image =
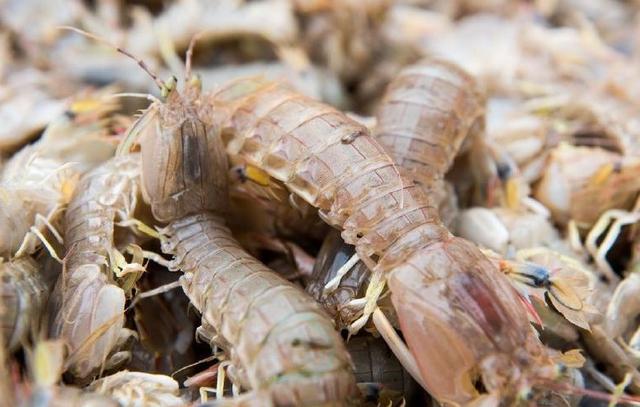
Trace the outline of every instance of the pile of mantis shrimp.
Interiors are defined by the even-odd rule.
[[[558,406],[640,405],[640,47],[640,3],[632,0],[186,0],[164,1],[4,0],[0,2],[0,406]]]

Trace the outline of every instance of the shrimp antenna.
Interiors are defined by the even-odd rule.
[[[617,396],[601,391],[577,387],[567,383],[554,383],[546,380],[542,382],[549,388],[561,393],[586,396],[595,399],[607,401],[611,402],[612,401],[627,403],[632,403],[637,406],[640,401],[640,397],[624,394]]]
[[[191,77],[192,63],[192,57],[194,48],[196,43],[201,37],[205,31],[203,30],[193,35],[190,41],[185,57],[185,82],[189,83],[188,82]]]
[[[158,77],[147,65],[142,59],[136,57],[128,51],[107,41],[107,40],[96,35],[75,27],[69,26],[59,26],[58,29],[73,31],[91,39],[107,45],[113,48],[118,52],[124,55],[137,62],[138,65],[152,78],[161,91],[164,88],[164,84]]]

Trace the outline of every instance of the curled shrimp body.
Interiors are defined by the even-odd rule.
[[[70,351],[68,366],[72,374],[79,379],[87,378],[91,373],[102,366],[119,341],[128,331],[123,328],[124,320],[125,291],[120,287],[114,273],[121,273],[119,277],[126,277],[126,270],[120,260],[122,255],[117,249],[114,231],[116,222],[129,219],[136,204],[140,172],[139,157],[134,155],[113,158],[85,175],[80,182],[66,212],[65,225],[65,247],[64,270],[57,283],[53,301],[54,317],[50,332],[52,337],[62,337]]]
[[[215,100],[228,108],[222,136],[229,154],[243,159],[286,185],[290,191],[318,208],[327,222],[341,229],[343,240],[354,245],[359,256],[374,273],[382,273],[386,278],[404,335],[417,361],[424,381],[430,393],[440,400],[456,403],[468,403],[480,395],[472,384],[480,377],[491,398],[508,400],[539,378],[554,378],[554,365],[529,325],[525,309],[509,282],[472,243],[453,236],[441,225],[436,206],[423,190],[399,174],[395,164],[363,127],[332,108],[304,97],[278,84],[252,78],[229,83],[212,95]]]
[[[30,334],[36,333],[40,325],[47,297],[47,288],[39,269],[38,265],[29,255],[9,262],[0,262],[0,293],[2,309],[0,323],[1,335],[9,350],[16,350]]]
[[[591,227],[607,209],[631,209],[640,189],[640,182],[637,176],[640,166],[639,158],[632,156],[621,156],[602,149],[562,144],[550,153],[548,164],[534,192],[534,197],[548,207],[554,219],[560,223],[566,223],[572,219],[582,226]]]
[[[185,405],[185,401],[179,397],[179,387],[177,382],[171,377],[159,374],[123,370],[108,376],[97,380],[91,383],[88,389],[96,394],[113,399],[118,405],[129,406],[170,407],[179,407]]]

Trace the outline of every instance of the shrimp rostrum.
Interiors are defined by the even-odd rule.
[[[201,96],[199,79],[191,76],[187,61],[185,88],[179,92],[175,87],[175,78],[166,83],[160,83],[164,99],[155,101],[130,131],[140,130],[144,197],[150,202],[153,215],[159,221],[169,223],[162,231],[162,248],[165,253],[173,255],[172,268],[185,272],[181,279],[184,291],[203,316],[199,335],[228,352],[234,369],[229,371],[232,380],[242,388],[250,391],[229,403],[258,403],[262,405],[344,405],[358,398],[350,357],[341,338],[320,306],[300,289],[277,275],[242,249],[224,223],[228,197],[227,175],[229,168],[219,129],[214,123],[213,107],[209,100]]]
[[[51,337],[62,337],[69,350],[67,368],[76,379],[83,380],[104,367],[121,360],[127,354],[115,352],[119,344],[130,335],[130,331],[123,327],[126,295],[125,289],[132,284],[142,271],[141,259],[128,264],[118,246],[115,231],[117,223],[131,221],[137,201],[140,169],[139,158],[133,154],[113,158],[85,175],[80,182],[68,207],[65,220],[65,246],[66,252],[62,273],[57,282],[52,303],[54,313],[50,331]]]
[[[436,205],[422,189],[400,174],[397,166],[366,129],[335,109],[302,96],[279,84],[252,78],[233,82],[222,87],[213,96],[215,102],[228,109],[221,135],[229,154],[258,168],[285,184],[289,190],[317,208],[327,222],[342,230],[342,237],[347,243],[355,245],[358,255],[373,272],[383,276],[390,288],[392,300],[409,347],[416,359],[428,391],[440,401],[461,404],[484,399],[496,403],[530,395],[529,390],[537,384],[557,379],[557,366],[530,326],[525,308],[511,284],[472,243],[453,236],[440,223]]]

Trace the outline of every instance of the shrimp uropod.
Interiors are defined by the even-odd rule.
[[[478,397],[488,397],[494,400],[513,400],[538,382],[557,378],[555,365],[530,326],[525,309],[510,283],[473,244],[453,236],[441,225],[435,204],[421,189],[400,174],[395,164],[365,128],[334,109],[295,93],[284,86],[256,78],[249,78],[225,84],[211,96],[215,101],[229,110],[223,120],[222,136],[229,154],[258,168],[285,184],[289,190],[319,209],[325,221],[342,230],[343,240],[356,246],[358,255],[372,271],[385,276],[407,342],[418,363],[424,381],[430,393],[442,401],[465,405]],[[488,394],[480,395],[473,384],[480,378]]]

